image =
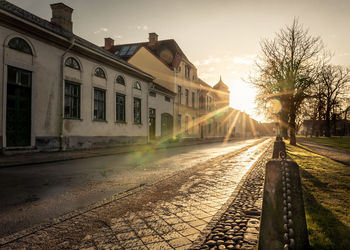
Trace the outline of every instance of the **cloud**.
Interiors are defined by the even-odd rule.
[[[343,53],[338,56],[343,57],[350,56],[350,53],[348,51],[347,53]]]
[[[147,30],[148,30],[148,26],[146,25],[139,25],[135,27],[137,28],[135,29],[142,30],[140,29]]]
[[[106,33],[104,32],[108,32],[108,28],[102,27],[96,31],[92,32],[95,34],[97,34],[102,32]]]
[[[258,56],[254,54],[255,55],[247,55],[239,57],[239,56],[232,57],[231,61],[236,64],[242,64],[249,65],[254,63],[255,59]]]
[[[122,37],[122,36],[118,34],[112,36],[117,39],[123,38]]]
[[[210,67],[209,70],[211,72],[212,72],[216,69],[214,67]]]
[[[226,55],[222,57],[216,57],[210,56],[207,58],[200,61],[198,60],[193,63],[197,66],[209,65],[221,63],[231,63],[229,62],[236,64],[249,65],[253,64],[257,56],[256,54],[248,54],[250,55],[238,56]],[[227,65],[226,68],[231,68],[234,66],[230,65]]]

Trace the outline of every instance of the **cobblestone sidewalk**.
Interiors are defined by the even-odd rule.
[[[67,248],[76,249],[189,249],[202,230],[204,230],[217,212],[227,201],[231,196],[241,179],[270,144],[271,140],[267,140],[233,156],[222,157],[218,160],[211,161],[206,164],[192,168],[191,171],[184,172],[150,187],[142,191],[121,199],[112,202],[46,228],[37,231],[31,234],[1,246],[2,249],[28,248],[33,249],[54,248],[63,249]],[[242,217],[242,223],[237,224],[243,229],[249,221]],[[241,193],[248,196],[249,189]]]
[[[247,174],[246,179],[241,181],[241,186],[238,186],[236,190],[237,194],[233,194],[232,196],[203,231],[191,247],[191,249],[253,249],[257,246],[259,234],[261,209],[262,209],[263,188],[264,180],[264,171],[266,163],[270,158],[272,154],[272,147],[269,147],[265,154]]]

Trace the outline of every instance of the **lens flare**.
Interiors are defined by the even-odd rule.
[[[282,107],[281,102],[277,99],[273,99],[269,100],[267,104],[267,108],[270,113],[276,114],[280,112]]]

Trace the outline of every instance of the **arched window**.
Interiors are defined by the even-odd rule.
[[[141,86],[139,82],[137,81],[135,82],[133,87],[138,90],[141,90]]]
[[[123,76],[119,75],[118,76],[116,80],[117,83],[120,84],[125,85],[125,80]]]
[[[77,60],[72,57],[69,57],[65,62],[65,66],[78,70],[80,70],[80,66]]]
[[[12,49],[14,49],[28,54],[33,55],[32,50],[28,43],[23,39],[18,37],[14,37],[16,38],[13,38],[9,41],[8,46]]]
[[[105,73],[100,67],[97,67],[95,70],[94,75],[98,77],[106,79],[104,78],[106,78]]]

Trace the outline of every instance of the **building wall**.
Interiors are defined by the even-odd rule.
[[[161,125],[162,127],[161,120],[161,116],[163,113],[167,113],[174,117],[174,98],[170,98],[170,102],[165,101],[165,95],[160,92],[156,92],[156,97],[151,96],[147,97],[149,98],[149,108],[154,108],[156,111],[156,127],[155,132],[156,138],[162,137],[161,136]]]
[[[80,62],[81,72],[64,66],[64,79],[76,82],[81,84],[80,109],[81,115],[80,119],[63,119],[63,139],[65,148],[84,148],[116,145],[122,143],[148,142],[148,83],[128,74],[124,74],[119,71],[71,51],[66,54],[65,58],[72,56]],[[17,32],[4,27],[0,27],[0,40],[4,45],[0,53],[2,66],[0,72],[2,78],[1,95],[2,99],[0,113],[0,134],[3,146],[6,146],[6,111],[7,65],[27,70],[32,71],[32,107],[31,146],[36,146],[41,149],[50,150],[59,148],[59,138],[61,131],[61,121],[62,89],[63,85],[61,81],[61,57],[65,50],[47,43],[41,39],[34,38]],[[93,87],[98,87],[106,90],[106,122],[93,121]],[[116,107],[115,92],[126,94],[126,123],[116,123],[115,111]],[[10,39],[17,36],[23,38],[32,46],[33,56],[8,48],[7,44]],[[142,125],[133,124],[133,97],[141,98],[142,108],[141,112],[142,118]],[[100,66],[104,70],[107,77],[105,80],[92,75],[96,66]],[[126,86],[114,83],[118,74],[125,76]],[[134,89],[133,84],[137,79],[141,85],[141,91]]]
[[[142,47],[127,61],[131,64],[141,69],[145,72],[155,77],[154,82],[174,92],[175,92],[174,79],[174,74],[172,70],[163,63],[147,49]]]

